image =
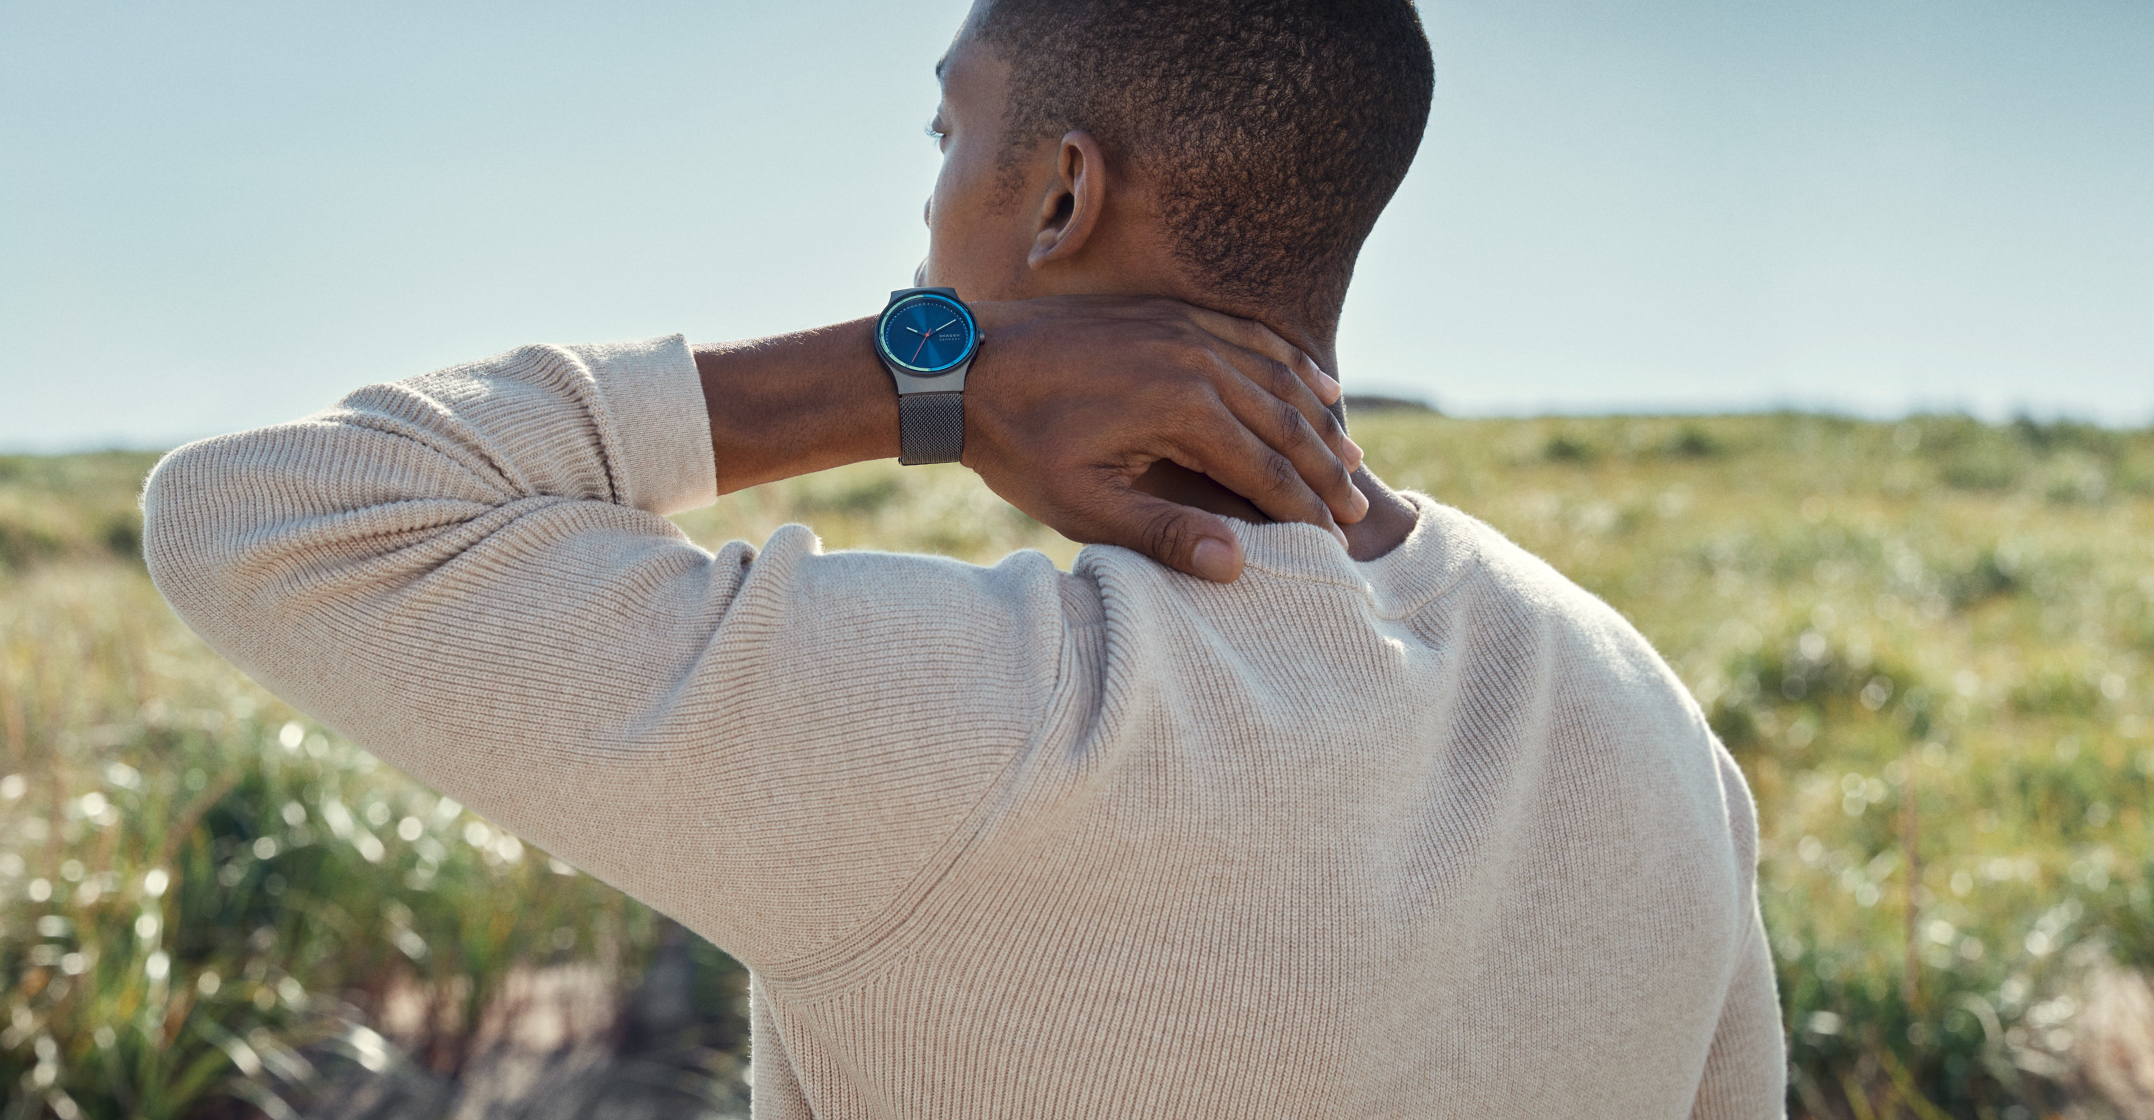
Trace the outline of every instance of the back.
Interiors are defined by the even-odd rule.
[[[1243,528],[1247,571],[1231,586],[1199,582],[1120,549],[1088,549],[1070,574],[1025,551],[989,569],[932,557],[822,551],[802,527],[706,552],[661,515],[714,497],[697,369],[679,337],[603,347],[533,347],[359,392],[307,419],[189,445],[163,461],[145,489],[146,560],[167,601],[216,648],[302,710],[502,826],[692,927],[752,969],[756,1114],[761,1120],[1004,1117],[1778,1117],[1784,1080],[1778,1007],[1754,895],[1755,828],[1744,783],[1664,664],[1614,613],[1477,522],[1421,497],[1412,536],[1381,560],[1357,565],[1322,531],[1294,524]]]
[[[1120,549],[1088,548],[1062,586],[1067,622],[1055,699],[1042,729],[988,796],[936,885],[896,929],[760,982],[759,1026],[783,1034],[787,1069],[758,1061],[758,1098],[776,1104],[767,1077],[791,1075],[814,1116],[1691,1116],[1719,1030],[1726,1101],[1699,1107],[1701,1116],[1779,1116],[1782,1090],[1779,1018],[1754,899],[1755,826],[1746,785],[1662,660],[1614,612],[1475,520],[1419,496],[1420,523],[1407,543],[1374,563],[1354,564],[1318,530],[1290,524],[1243,528],[1249,570],[1235,585],[1200,584]]]

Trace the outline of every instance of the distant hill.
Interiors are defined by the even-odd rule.
[[[1441,415],[1440,411],[1428,402],[1418,399],[1369,394],[1348,393],[1344,397],[1344,403],[1349,415],[1358,412],[1384,411],[1407,412]]]

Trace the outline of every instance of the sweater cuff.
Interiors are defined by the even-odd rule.
[[[697,368],[682,334],[636,342],[567,347],[589,368],[613,418],[620,471],[627,484],[622,503],[663,516],[711,504],[718,498],[708,415]]]

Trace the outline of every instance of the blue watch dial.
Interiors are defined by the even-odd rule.
[[[878,343],[886,359],[906,370],[923,376],[948,372],[966,359],[974,348],[977,330],[969,312],[955,300],[935,294],[921,294],[905,298],[885,311],[878,323]]]

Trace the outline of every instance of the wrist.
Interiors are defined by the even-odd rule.
[[[980,335],[976,317],[954,290],[942,287],[915,287],[894,291],[876,323],[874,337],[878,358],[892,378],[898,399],[900,462],[909,465],[958,462],[964,458],[966,376],[979,349]]]
[[[754,340],[698,347],[693,350],[709,419],[719,494],[856,462],[898,455],[897,393],[873,351],[873,317],[827,327]]]

